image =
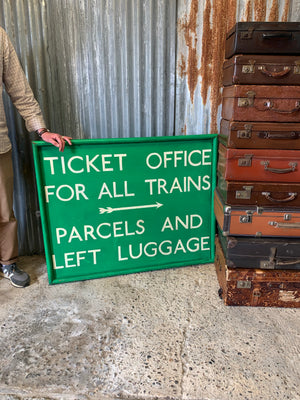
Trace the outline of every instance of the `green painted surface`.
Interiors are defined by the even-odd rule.
[[[194,135],[187,136],[129,139],[101,140],[73,140],[73,146],[67,146],[62,154],[53,146],[43,142],[33,142],[33,148],[49,280],[50,284],[151,270],[212,262],[214,258],[214,237],[213,192],[215,181],[217,142],[217,135]]]

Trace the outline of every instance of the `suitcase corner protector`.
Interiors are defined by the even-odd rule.
[[[231,212],[231,206],[227,205],[225,205],[224,210],[225,215],[226,214],[230,214]]]

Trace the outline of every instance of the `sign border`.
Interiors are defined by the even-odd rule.
[[[67,279],[55,279],[53,275],[54,271],[50,248],[50,235],[48,227],[48,221],[45,203],[44,192],[42,186],[43,181],[42,176],[40,154],[40,148],[47,146],[52,146],[54,145],[41,141],[33,141],[32,145],[37,187],[38,197],[39,202],[45,253],[49,284],[64,283],[84,280],[95,279],[113,276],[117,276],[134,273],[140,273],[159,270],[175,268],[198,264],[187,264],[187,262],[173,262],[151,267],[145,271],[129,270],[113,272],[103,272],[98,275],[92,274],[80,278],[76,277],[71,277]],[[215,226],[214,205],[214,190],[216,186],[216,173],[217,163],[218,141],[218,134],[203,134],[201,135],[187,135],[150,137],[130,138],[91,139],[73,139],[71,144],[109,144],[113,145],[117,143],[119,144],[138,143],[168,142],[185,140],[188,141],[198,141],[210,139],[212,143],[212,164],[211,169],[212,171],[211,182],[211,257],[206,261],[200,260],[201,264],[213,263],[215,256],[215,249],[214,240],[216,228]]]

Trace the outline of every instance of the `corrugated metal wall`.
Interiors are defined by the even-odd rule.
[[[48,126],[54,131],[77,138],[109,138],[211,133],[217,131],[220,118],[220,61],[223,56],[224,34],[229,24],[243,20],[300,20],[300,0],[91,0],[0,0],[0,25],[5,28],[15,46],[31,85],[44,113]],[[25,133],[24,124],[5,95],[7,117],[14,149],[15,177],[16,194],[15,199],[15,211],[19,221],[20,254],[39,253],[43,251],[42,234],[39,217],[30,141],[37,138]]]

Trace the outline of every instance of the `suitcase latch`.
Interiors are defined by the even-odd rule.
[[[238,98],[238,107],[252,107],[254,104],[254,100],[256,93],[253,91],[249,91],[246,93],[248,97],[244,97]]]
[[[240,289],[251,289],[252,283],[251,285],[251,281],[244,281],[238,280],[237,283],[237,288]]]
[[[247,74],[251,74],[255,73],[255,60],[249,60],[249,64],[243,65],[242,66],[242,73]]]
[[[245,167],[251,167],[253,154],[245,154],[243,158],[239,158],[238,161],[238,166]]]
[[[250,28],[245,32],[241,32],[241,39],[252,39],[252,37],[254,29],[252,26],[251,28]]]
[[[277,248],[275,247],[271,247],[270,251],[270,255],[269,260],[262,260],[260,263],[260,268],[265,269],[275,269],[276,263],[276,256]]]
[[[253,212],[251,211],[247,211],[247,214],[245,215],[240,216],[239,220],[241,224],[242,223],[252,223],[252,218]]]
[[[251,138],[252,126],[253,125],[247,124],[244,125],[245,129],[246,130],[238,130],[237,133],[237,138],[244,139],[249,139]]]
[[[294,72],[294,74],[300,74],[300,59],[299,61],[295,61]]]
[[[236,199],[250,199],[251,197],[251,191],[253,188],[253,186],[243,186],[243,189],[245,190],[237,190],[236,193]]]
[[[272,261],[266,260],[264,260],[260,262],[260,268],[263,269],[274,269],[275,267],[275,263]]]

